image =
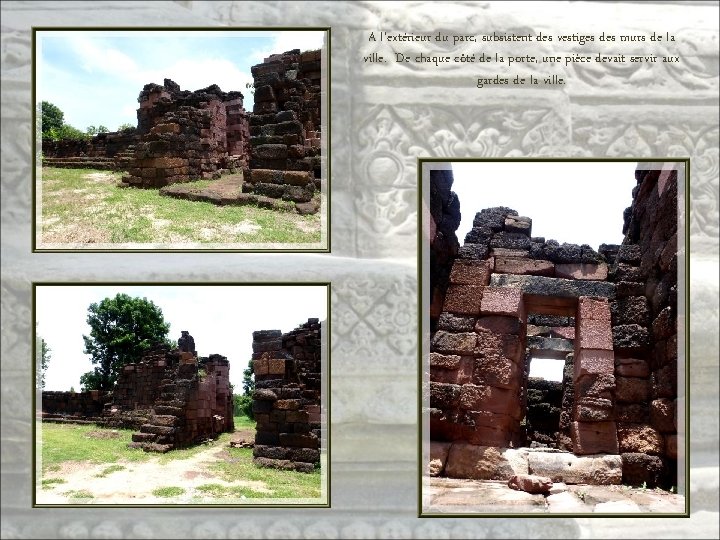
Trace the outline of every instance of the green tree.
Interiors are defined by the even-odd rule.
[[[234,402],[234,415],[238,416],[243,415],[254,420],[254,416],[252,406],[253,401],[252,396],[255,386],[253,367],[253,362],[251,358],[248,364],[248,366],[243,372],[243,394],[233,396]]]
[[[134,298],[121,293],[112,298],[106,298],[98,303],[89,305],[87,322],[91,329],[90,336],[83,336],[85,346],[84,353],[91,355],[91,361],[95,366],[94,370],[81,376],[82,391],[97,389],[102,390],[112,390],[120,372],[125,365],[137,362],[154,344],[163,343],[171,346],[172,342],[168,340],[169,324],[165,322],[161,309],[146,298]]]
[[[60,128],[52,128],[48,133],[47,138],[54,140],[67,139],[71,139],[76,140],[85,139],[89,138],[89,135],[74,127],[67,124],[63,124]]]
[[[43,138],[49,138],[51,130],[59,130],[64,124],[64,113],[55,105],[46,101],[41,101],[41,129]]]
[[[123,123],[118,127],[117,131],[126,133],[128,132],[132,132],[136,130],[135,126],[129,123]]]
[[[40,372],[37,381],[41,389],[45,387],[45,376],[49,363],[51,356],[51,350],[44,339],[38,335],[39,340],[40,366]]]
[[[102,125],[99,125],[97,129],[97,133],[108,133],[109,131],[109,129],[105,126],[101,124]]]

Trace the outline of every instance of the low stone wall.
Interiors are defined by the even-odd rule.
[[[42,391],[42,410],[43,416],[98,417],[102,415],[105,404],[111,400],[112,393],[96,390],[85,392]]]
[[[253,396],[253,410],[257,424],[254,451],[254,461],[257,465],[308,472],[313,471],[320,463],[321,435],[321,327],[318,319],[311,319],[290,333],[282,335],[278,329],[253,332],[253,367],[256,384]]]

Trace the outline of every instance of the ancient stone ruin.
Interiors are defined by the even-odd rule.
[[[460,216],[450,171],[431,171],[430,233],[431,303],[430,402],[431,474],[460,478],[508,480],[514,475],[533,474],[568,483],[645,485],[649,487],[677,485],[678,423],[677,344],[677,171],[637,170],[632,206],[626,210],[623,245],[602,245],[597,253],[588,245],[561,244],[532,234],[532,220],[507,207],[489,208],[478,212],[461,248],[455,236]],[[529,378],[530,359],[545,357],[565,362],[562,383]]]
[[[254,461],[257,465],[306,472],[310,472],[319,466],[322,436],[321,429],[321,325],[318,319],[312,319],[285,335],[277,329],[253,332],[253,352],[252,361],[255,380],[255,390],[253,394],[253,412],[257,422],[254,451]]]
[[[128,171],[120,185],[145,188],[160,188],[163,195],[196,200],[205,200],[218,204],[251,204],[272,208],[288,207],[282,201],[289,203],[300,213],[313,213],[319,210],[316,194],[321,185],[321,50],[302,52],[297,49],[272,55],[250,69],[254,78],[255,102],[252,114],[243,109],[243,94],[238,91],[223,92],[217,85],[194,91],[182,90],[173,80],[165,79],[162,85],[151,83],[145,85],[138,98],[137,128],[130,132],[98,134],[90,140],[70,141],[42,140],[43,164],[56,167],[93,168]],[[168,186],[200,179],[219,179],[222,174],[242,171],[242,187],[232,197],[197,193]]]
[[[42,421],[63,421],[99,424],[103,426],[135,429],[130,446],[156,452],[166,452],[172,449],[186,447],[234,430],[233,407],[229,378],[229,363],[226,357],[216,354],[199,358],[194,350],[194,339],[184,330],[179,340],[180,348],[175,349],[159,346],[148,352],[138,363],[125,365],[112,392],[93,391],[80,393],[62,392],[42,392]]]

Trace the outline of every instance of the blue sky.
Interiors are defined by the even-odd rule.
[[[82,336],[91,334],[87,319],[89,305],[120,293],[151,300],[162,310],[165,321],[170,323],[169,338],[176,340],[187,329],[194,338],[198,355],[205,356],[216,353],[227,357],[230,362],[230,381],[238,389],[242,389],[242,376],[252,353],[252,331],[278,329],[285,334],[311,318],[327,319],[327,290],[325,286],[302,285],[294,286],[210,285],[206,286],[186,285],[58,285],[38,285],[36,289],[36,316],[38,333],[51,349],[51,358],[46,375],[45,390],[80,390],[79,378],[84,373],[93,369],[89,356],[83,353],[84,345]]]
[[[136,125],[137,98],[144,84],[152,82],[162,84],[164,78],[171,78],[184,90],[196,90],[216,83],[223,91],[238,90],[245,94],[245,110],[252,110],[253,98],[245,83],[252,83],[250,67],[259,63],[270,54],[279,53],[296,48],[306,50],[322,48],[325,34],[321,31],[274,32],[246,31],[38,31],[37,36],[37,101],[50,101],[64,112],[65,122],[83,131],[90,125],[103,125],[113,131],[126,122]]]

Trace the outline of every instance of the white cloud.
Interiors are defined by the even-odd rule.
[[[122,73],[132,73],[138,69],[136,62],[130,57],[124,53],[113,48],[105,47],[95,40],[87,38],[78,34],[73,34],[68,39],[70,45],[81,61],[83,67],[87,72]]]
[[[285,32],[280,32],[275,36],[271,46],[267,49],[253,51],[251,56],[256,62],[260,63],[267,57],[272,54],[276,54],[299,48],[302,51],[319,49],[323,47],[325,31],[287,31]]]

